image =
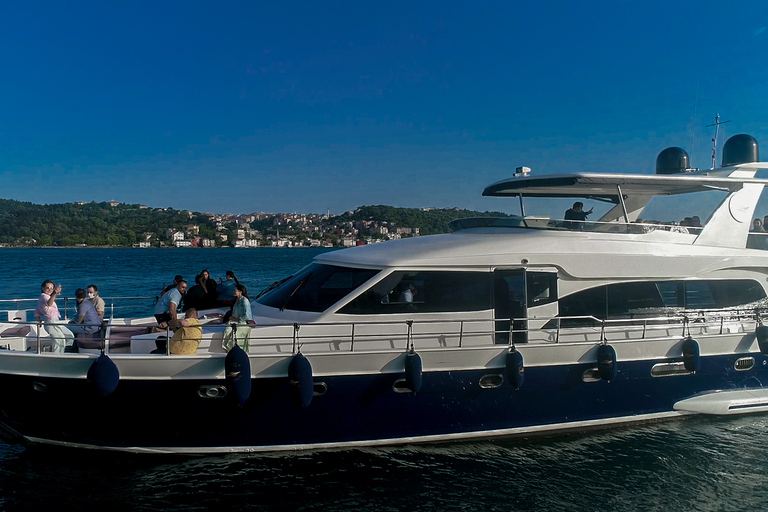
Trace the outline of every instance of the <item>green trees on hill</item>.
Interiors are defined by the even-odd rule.
[[[361,206],[353,212],[346,213],[338,219],[355,221],[366,220],[372,220],[380,222],[386,222],[393,227],[416,227],[420,229],[420,235],[426,235],[444,233],[449,231],[448,225],[450,221],[463,218],[483,216],[498,217],[505,217],[509,215],[501,212],[481,212],[454,208],[448,209],[425,209],[403,208],[379,205]]]
[[[89,203],[80,205],[72,203],[45,205],[4,199],[0,199],[0,243],[45,246],[72,246],[79,245],[102,246],[129,246],[144,239],[143,233],[150,232],[162,237],[166,228],[180,228],[185,225],[193,223],[203,225],[211,232],[214,227],[205,225],[210,221],[205,215],[170,209],[159,209],[141,208],[137,205],[121,205],[112,206],[108,203]]]
[[[114,206],[107,202],[80,204],[71,203],[43,205],[0,198],[0,244],[39,246],[128,246],[145,240],[148,232],[154,241],[166,239],[166,229],[181,230],[191,223],[199,227],[199,236],[210,239],[216,238],[216,225],[208,214],[183,210],[146,208],[139,205],[118,204]],[[370,226],[386,226],[391,230],[395,228],[419,228],[421,235],[449,232],[448,222],[460,218],[482,216],[507,216],[499,212],[480,212],[456,209],[415,209],[376,205],[359,207],[353,212],[322,220],[311,226],[279,222],[280,213],[252,223],[251,227],[260,231],[263,235],[280,233],[281,237],[290,236],[300,240],[311,238],[339,242],[339,233],[347,232],[344,226],[354,225],[359,221],[371,221],[368,230],[360,229],[360,236],[387,237],[380,232],[375,232]],[[233,220],[227,226],[230,233],[237,228]]]

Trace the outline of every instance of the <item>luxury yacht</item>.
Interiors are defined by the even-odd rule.
[[[768,279],[768,252],[764,233],[750,232],[767,180],[758,177],[768,164],[759,162],[757,141],[749,135],[735,135],[724,144],[722,166],[706,170],[691,169],[686,151],[670,147],[657,157],[657,174],[575,173],[539,176],[522,167],[513,176],[489,185],[482,194],[519,202],[519,214],[501,218],[476,218],[453,221],[451,234],[411,238],[321,254],[307,267],[264,290],[253,302],[254,326],[235,330],[236,346],[227,353],[222,347],[224,324],[216,311],[203,312],[203,338],[195,355],[174,356],[163,352],[165,333],[148,332],[155,319],[109,319],[96,339],[78,341],[78,353],[47,352],[55,344],[42,325],[11,319],[0,326],[0,433],[5,441],[139,452],[190,453],[273,451],[384,445],[554,433],[702,414],[725,415],[768,411],[768,330],[762,324]],[[689,212],[685,219],[660,218],[672,208]]]

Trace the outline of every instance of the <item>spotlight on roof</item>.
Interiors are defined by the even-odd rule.
[[[514,174],[515,177],[526,176],[530,175],[531,169],[532,168],[526,167],[517,167]]]

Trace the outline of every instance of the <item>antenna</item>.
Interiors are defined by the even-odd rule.
[[[711,169],[714,169],[716,165],[716,152],[719,129],[719,126],[726,123],[731,122],[730,120],[721,122],[719,120],[719,114],[716,114],[715,119],[715,123],[713,124],[707,125],[707,127],[716,126],[715,135],[712,139],[713,144],[712,153],[712,160]]]

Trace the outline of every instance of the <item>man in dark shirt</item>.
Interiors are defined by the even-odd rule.
[[[575,202],[572,207],[565,212],[563,226],[568,229],[578,230],[582,230],[584,226],[584,221],[586,221],[587,216],[592,213],[593,209],[591,207],[589,211],[583,211],[583,202]]]

